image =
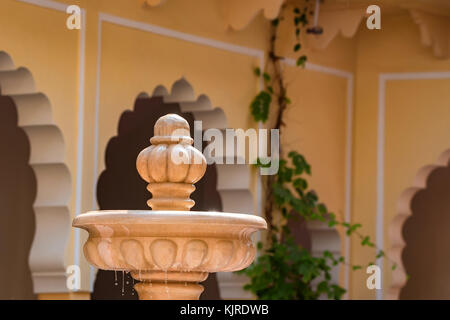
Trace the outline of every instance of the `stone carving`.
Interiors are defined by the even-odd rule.
[[[193,184],[199,180],[204,174],[206,170],[206,161],[201,152],[191,146],[193,142],[189,132],[189,125],[187,121],[179,116],[174,114],[169,114],[160,118],[156,123],[154,127],[155,136],[149,140],[153,144],[146,148],[138,155],[137,162],[137,169],[140,175],[145,181],[149,183],[148,189],[154,197],[148,201],[148,205],[154,210],[161,210],[172,208],[171,210],[188,210],[194,206],[194,201],[188,198],[195,189]],[[172,197],[168,200],[165,195],[172,192]],[[171,135],[173,132],[177,132],[177,136]]]

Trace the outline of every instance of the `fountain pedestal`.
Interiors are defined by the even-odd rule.
[[[171,299],[197,300],[204,289],[199,283],[205,280],[210,272],[235,271],[245,268],[254,260],[256,252],[250,235],[259,229],[267,228],[265,220],[255,215],[217,212],[202,212],[188,211],[195,203],[188,197],[195,189],[194,184],[204,175],[206,168],[206,161],[202,154],[191,146],[192,142],[187,121],[176,115],[167,115],[159,119],[155,125],[155,136],[150,140],[153,145],[143,150],[139,155],[137,161],[137,169],[142,178],[149,183],[148,189],[154,196],[147,202],[154,210],[142,211],[94,211],[80,215],[74,219],[73,226],[85,229],[89,232],[89,237],[84,246],[84,254],[88,261],[98,269],[111,270],[130,271],[133,278],[139,281],[135,286],[140,299],[146,300]]]

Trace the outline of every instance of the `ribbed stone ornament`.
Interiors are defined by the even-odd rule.
[[[152,145],[141,151],[137,158],[136,166],[140,175],[148,184],[147,188],[153,196],[147,203],[154,210],[175,210],[184,211],[189,210],[194,206],[195,202],[189,198],[191,194],[195,189],[194,184],[202,178],[206,170],[206,160],[202,153],[192,146],[193,140],[190,135],[190,128],[188,122],[181,117],[175,114],[169,114],[160,118],[156,123],[154,127],[155,136],[149,140]]]

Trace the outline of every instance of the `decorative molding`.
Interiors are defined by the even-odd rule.
[[[64,259],[64,255],[70,231],[70,217],[69,202],[71,191],[71,178],[69,170],[64,161],[65,147],[63,135],[52,119],[51,106],[47,97],[43,94],[36,91],[34,81],[30,72],[22,67],[16,69],[8,53],[0,52],[0,93],[12,98],[17,108],[18,118],[18,124],[26,133],[31,145],[30,165],[33,169],[37,180],[37,195],[33,207],[35,212],[36,230],[29,258],[29,264],[32,275],[35,293],[66,292],[66,273]]]
[[[450,166],[450,149],[449,149],[442,153],[435,164],[424,166],[417,173],[412,186],[403,191],[397,203],[397,214],[391,223],[389,230],[392,246],[391,244],[390,253],[394,262],[397,264],[397,268],[392,272],[392,282],[387,294],[387,299],[398,299],[402,288],[404,287],[407,281],[407,276],[404,270],[402,259],[402,254],[403,250],[406,245],[402,235],[402,232],[405,221],[413,214],[411,204],[414,197],[419,191],[427,188],[428,179],[434,171],[440,168]]]
[[[246,0],[244,1],[240,0],[220,0],[219,4],[221,12],[227,26],[235,30],[240,30],[245,28],[261,11],[267,19],[271,20],[277,17],[282,5],[286,0]],[[144,5],[152,7],[156,7],[163,4],[168,0],[145,0]]]
[[[426,47],[431,47],[435,57],[445,59],[449,57],[450,35],[450,20],[448,16],[433,14],[411,8],[410,14],[414,22],[419,26],[421,41],[422,45]]]
[[[156,7],[160,6],[166,2],[168,0],[145,0],[144,4],[145,6]]]
[[[241,30],[248,26],[248,25],[258,14],[262,12],[265,18],[271,20],[276,18],[280,11],[281,7],[285,0],[248,0],[244,1],[240,0],[221,0],[220,3],[221,11],[227,26],[235,30]]]
[[[160,225],[156,224],[147,226],[146,232],[153,232],[155,236],[130,235],[113,237],[90,237],[84,247],[85,254],[90,263],[103,270],[136,270],[155,271],[180,272],[180,270],[194,272],[229,272],[241,269],[249,265],[254,258],[256,251],[250,238],[252,229],[242,227],[243,233],[242,239],[237,233],[234,238],[202,237],[201,231],[195,236],[173,236],[168,240],[168,236],[163,238],[157,236]],[[174,226],[170,232],[180,232],[180,227]],[[85,228],[89,231],[95,232],[96,225]],[[134,211],[123,211],[124,214],[133,215]],[[119,225],[116,230],[124,230]],[[117,217],[119,211],[113,211]],[[111,223],[109,227],[115,228]],[[103,210],[101,214],[107,214]]]
[[[342,6],[335,3],[322,3],[318,23],[323,29],[322,35],[306,34],[307,43],[311,48],[321,50],[325,49],[337,35],[341,35],[347,38],[353,38],[357,32],[363,18],[366,14],[367,5],[358,4]],[[409,3],[400,3],[394,8],[402,10],[408,10],[414,22],[419,26],[421,41],[425,47],[432,47],[433,53],[437,58],[448,58],[450,49],[450,26],[449,13],[447,8],[431,4],[428,6],[420,6],[415,2]],[[235,30],[241,30],[247,27],[252,20],[262,11],[265,18],[271,20],[277,17],[282,6],[287,0],[249,0],[245,1],[235,0],[220,0],[219,6],[227,26]],[[168,0],[145,0],[145,5],[152,7],[160,6]],[[23,1],[35,1],[33,0],[20,0]]]
[[[358,30],[358,29],[365,14],[365,8],[352,8],[337,10],[327,10],[326,6],[323,5],[320,12],[318,24],[323,28],[323,33],[319,35],[308,34],[306,37],[308,45],[314,49],[325,49],[337,35],[341,35],[347,38],[353,38]]]

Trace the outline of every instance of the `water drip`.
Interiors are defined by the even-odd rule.
[[[125,272],[126,271],[122,270],[122,296],[124,296],[124,286]]]
[[[165,270],[164,273],[164,277],[165,289],[168,299],[170,298],[169,290],[168,285],[168,277],[167,270]]]

